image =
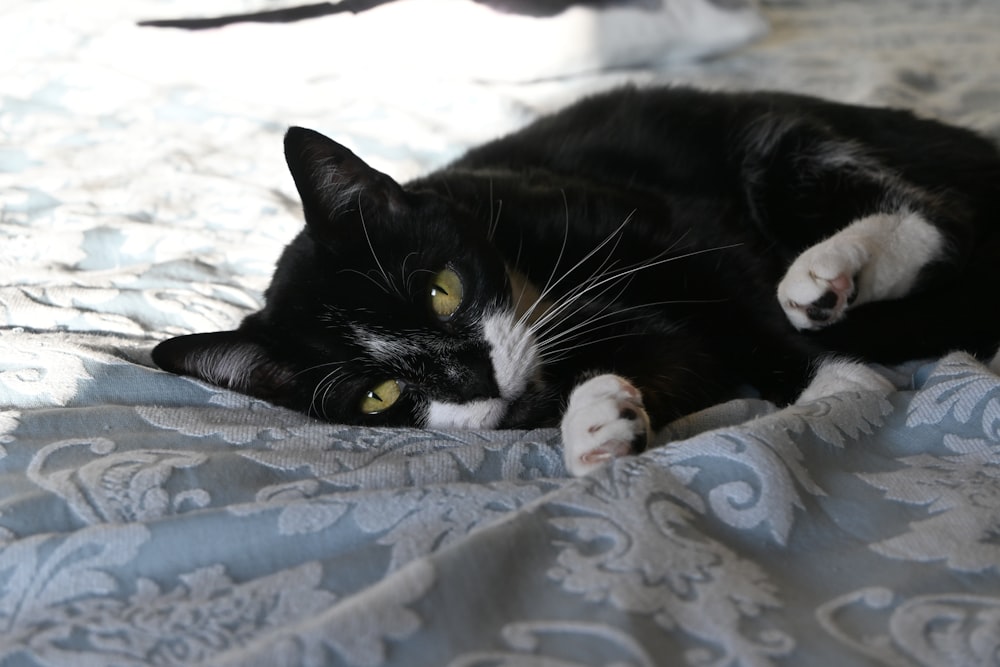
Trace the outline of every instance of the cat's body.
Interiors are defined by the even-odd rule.
[[[483,145],[440,170],[401,187],[337,144],[309,130],[292,129],[286,137],[286,157],[303,201],[307,226],[281,257],[262,312],[249,316],[237,331],[173,338],[153,351],[157,364],[333,421],[364,424],[491,428],[563,425],[573,472],[643,445],[651,427],[733,396],[747,384],[779,403],[791,401],[805,388],[821,357],[835,353],[887,364],[962,349],[986,356],[1000,340],[1000,219],[1000,156],[990,143],[969,132],[916,118],[905,112],[855,107],[780,94],[722,95],[683,89],[626,89],[588,99],[505,138]]]

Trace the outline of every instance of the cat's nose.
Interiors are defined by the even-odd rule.
[[[453,389],[463,401],[467,401],[500,397],[500,393],[492,364],[488,358],[472,358],[464,360],[460,367],[451,374],[454,385]]]

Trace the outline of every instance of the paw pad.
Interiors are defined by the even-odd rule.
[[[778,287],[778,300],[789,320],[797,329],[816,330],[840,320],[857,297],[857,258],[854,253],[838,254],[837,248],[826,248],[822,244],[806,251],[793,263]]]

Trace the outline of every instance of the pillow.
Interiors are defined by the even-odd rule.
[[[241,23],[210,32],[245,35],[249,40],[267,45],[278,32],[297,31],[296,48],[314,59],[374,75],[403,72],[417,75],[489,81],[511,82],[550,79],[597,71],[691,61],[741,46],[766,32],[766,23],[750,0],[549,0],[541,3],[524,0],[375,0],[362,3],[370,8],[352,13],[337,9],[338,5],[307,7],[326,15],[292,23]],[[267,14],[292,13],[305,7],[277,10],[269,3]]]

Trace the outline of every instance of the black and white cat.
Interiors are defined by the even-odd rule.
[[[821,360],[831,356],[890,363],[961,349],[989,356],[1000,340],[1000,154],[990,142],[970,132],[894,110],[856,107],[782,93],[720,94],[679,88],[623,89],[589,98],[501,139],[476,147],[451,165],[404,185],[371,168],[346,148],[313,131],[292,127],[285,136],[285,157],[302,200],[307,227],[284,249],[262,307],[233,331],[180,336],[157,345],[152,358],[164,369],[201,378],[332,422],[441,428],[519,428],[562,424],[568,470],[581,475],[610,458],[642,449],[655,429],[678,417],[731,397],[748,384],[773,401],[790,403],[807,387]],[[879,382],[860,364],[826,365],[806,396]]]

